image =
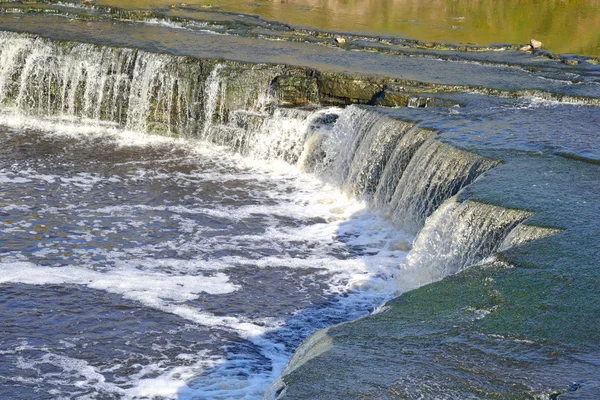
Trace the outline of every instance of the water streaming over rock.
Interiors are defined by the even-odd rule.
[[[497,162],[451,146],[433,139],[429,139],[420,146],[398,182],[387,209],[389,217],[400,225],[414,232],[418,231],[427,217],[433,213],[445,200],[473,181],[484,172],[498,164]]]
[[[543,234],[530,229],[516,239],[506,239],[512,229],[531,215],[528,211],[513,210],[471,201],[458,202],[453,196],[499,162],[439,141],[434,132],[387,116],[374,109],[362,106],[289,108],[281,107],[281,83],[290,72],[283,66],[242,64],[234,62],[193,59],[130,49],[52,41],[28,35],[0,33],[0,105],[7,116],[26,115],[48,120],[67,120],[84,125],[109,125],[136,132],[186,136],[227,147],[237,153],[253,159],[291,164],[339,188],[350,196],[365,201],[374,212],[384,215],[400,228],[413,234],[418,233],[404,271],[408,277],[401,287],[410,288],[437,280],[482,260],[495,252],[505,240],[510,244],[531,240]],[[410,247],[403,238],[402,251]]]
[[[517,246],[536,240],[559,233],[561,229],[549,227],[543,227],[525,224],[519,224],[515,229],[511,230],[501,244],[498,250],[505,250],[512,247]]]
[[[431,216],[416,238],[412,250],[407,257],[405,266],[406,276],[403,284],[406,290],[439,280],[446,276],[454,274],[467,267],[477,264],[495,252],[511,232],[523,221],[533,214],[523,210],[514,210],[469,200],[460,202],[454,197],[445,202]],[[531,240],[535,237],[540,237],[539,232],[531,232]]]
[[[56,117],[116,124],[130,130],[152,133],[181,134],[226,146],[246,156],[266,160],[281,160],[318,175],[351,195],[365,200],[374,208],[382,211],[399,226],[414,233],[420,230],[426,220],[441,204],[499,162],[451,146],[436,139],[434,132],[389,117],[374,110],[355,106],[312,110],[278,108],[272,83],[284,74],[281,66],[257,66],[247,69],[234,63],[192,59],[128,49],[53,41],[21,34],[0,33],[0,53],[3,62],[0,71],[0,102],[6,109],[42,117]]]

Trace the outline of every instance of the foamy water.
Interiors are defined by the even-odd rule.
[[[395,292],[400,265],[412,238],[330,186],[281,162],[268,163],[236,156],[206,143],[152,136],[118,130],[110,126],[81,126],[54,120],[25,120],[4,116],[1,137],[6,146],[0,153],[0,233],[3,246],[0,255],[0,277],[10,329],[3,336],[1,351],[5,360],[0,376],[3,396],[10,398],[155,398],[260,398],[269,383],[276,378],[299,343],[317,329],[367,314]]]

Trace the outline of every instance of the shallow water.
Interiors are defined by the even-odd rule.
[[[457,103],[443,107],[417,108],[419,107],[390,109],[385,112],[402,119],[418,122],[422,126],[437,130],[445,141],[477,151],[502,150],[534,151],[546,154],[573,155],[596,162],[600,160],[600,144],[597,127],[600,126],[600,113],[596,107],[530,98],[509,99],[473,94],[442,95],[440,98],[453,100]]]
[[[268,20],[284,21],[293,25],[327,30],[366,33],[379,35],[409,37],[419,40],[487,45],[491,43],[528,43],[530,38],[541,40],[552,52],[600,55],[600,33],[594,28],[600,25],[600,3],[596,0],[565,1],[555,0],[548,1],[516,0],[497,2],[433,0],[370,0],[356,1],[334,0],[254,0],[250,1],[228,0],[191,0],[180,4],[164,0],[141,1],[131,0],[127,1],[99,0],[96,4],[138,9],[174,7],[173,13],[177,15],[194,15],[195,10],[256,14]]]
[[[399,233],[383,220],[363,210],[364,205],[348,199],[314,179],[284,165],[261,166],[205,144],[148,136],[101,127],[85,128],[53,123],[51,128],[2,127],[0,161],[0,219],[2,248],[0,256],[3,325],[0,397],[13,399],[102,398],[257,398],[277,375],[299,342],[320,327],[358,317],[372,310],[394,291],[392,275],[405,252],[389,249],[389,242],[397,239]]]

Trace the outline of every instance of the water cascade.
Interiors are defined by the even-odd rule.
[[[107,123],[140,132],[184,135],[226,146],[239,153],[258,159],[284,161],[316,174],[340,188],[349,195],[363,199],[373,208],[383,212],[400,227],[414,233],[419,232],[427,218],[446,200],[499,162],[451,146],[436,139],[433,132],[362,107],[304,109],[277,107],[278,99],[274,84],[288,73],[280,66],[258,66],[243,68],[235,63],[193,59],[126,49],[52,41],[22,34],[2,33],[0,39],[2,66],[0,73],[0,103],[6,109],[43,118],[76,119],[98,124]],[[409,265],[428,264],[436,271],[427,281],[440,277],[491,253],[515,224],[500,222],[503,216],[510,214],[513,222],[521,222],[529,214],[504,210],[497,207],[451,202],[442,207],[417,237]],[[476,227],[488,215],[494,215],[481,230]],[[438,236],[433,244],[430,238],[436,231]],[[453,242],[449,249],[444,241]],[[445,221],[442,215],[454,220]]]
[[[271,81],[283,70],[282,66],[248,65],[231,62],[224,66],[212,60],[201,60],[146,52],[141,50],[109,47],[71,42],[58,42],[28,35],[1,32],[0,37],[0,50],[2,65],[0,72],[0,104],[3,108],[20,113],[38,116],[101,123],[115,124],[123,128],[148,133],[174,134],[192,137],[206,136],[214,119],[226,118],[228,109],[251,109],[262,106],[268,96]]]
[[[517,246],[536,240],[559,233],[561,230],[556,228],[548,227],[543,227],[525,224],[519,224],[515,229],[511,230],[499,247],[499,250],[502,251],[512,247]]]
[[[381,213],[399,227],[417,236],[404,268],[407,277],[400,287],[404,290],[435,281],[479,262],[502,248],[553,233],[546,230],[520,226],[532,213],[467,200],[460,202],[453,196],[500,162],[452,146],[438,140],[435,132],[389,117],[372,108],[360,106],[323,107],[318,104],[317,82],[304,70],[274,65],[252,65],[226,61],[202,60],[130,49],[52,41],[28,35],[0,33],[0,105],[6,115],[25,115],[43,119],[67,120],[90,125],[112,125],[122,129],[154,134],[178,135],[222,145],[245,156],[261,160],[287,162],[338,187],[350,196],[364,200],[373,211]],[[288,77],[300,75],[306,85],[290,96],[290,89],[283,84]],[[282,107],[288,97],[300,98],[299,93],[305,96],[302,101],[307,107]]]
[[[405,291],[429,283],[437,281],[446,276],[454,274],[467,267],[478,263],[496,251],[511,232],[523,221],[533,214],[523,210],[513,210],[496,206],[468,200],[460,202],[455,196],[445,202],[436,210],[416,237],[413,247],[406,260],[405,270],[407,274],[403,283]],[[532,232],[531,238],[540,236],[540,232]]]

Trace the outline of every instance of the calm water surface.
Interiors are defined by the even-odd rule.
[[[267,19],[287,22],[291,24],[327,30],[360,32],[407,37],[428,41],[486,44],[502,42],[515,43],[527,43],[531,37],[541,40],[550,51],[561,53],[573,53],[600,56],[600,0],[573,0],[569,1],[555,0],[509,0],[500,2],[463,0],[310,0],[191,0],[181,3],[165,0],[98,0],[97,4],[131,8],[165,8],[174,7],[173,11],[183,15],[196,9],[257,14]]]

